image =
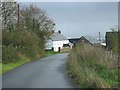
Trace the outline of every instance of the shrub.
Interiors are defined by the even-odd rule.
[[[8,63],[13,61],[13,62],[19,58],[17,54],[20,53],[18,54],[22,54],[26,56],[32,58],[30,59],[36,58],[39,56],[37,55],[42,56],[45,54],[43,52],[44,48],[40,46],[40,40],[35,33],[28,32],[24,31],[12,31],[14,32],[7,31],[3,31],[3,41],[2,46],[3,44],[3,51],[2,49],[3,53],[3,63]],[[12,52],[14,53],[11,53]],[[42,55],[39,55],[40,54]]]
[[[20,33],[16,34],[14,41],[15,41],[13,44],[15,48],[16,46],[17,51],[23,54],[28,56],[29,57],[33,58],[36,57],[36,56],[38,53],[40,46],[39,48],[38,41],[39,43],[37,36],[35,36],[35,35],[28,32],[18,32]]]
[[[2,46],[2,63],[7,64],[5,63],[16,62],[18,59],[19,61],[19,56],[14,47],[10,46]]]

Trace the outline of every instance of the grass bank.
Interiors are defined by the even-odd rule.
[[[96,47],[90,46],[92,45],[82,44],[84,45],[79,45],[74,48],[69,55],[69,59],[67,64],[67,68],[69,76],[71,77],[80,88],[105,88],[118,87],[118,69],[115,62],[116,61],[118,60],[114,58],[109,56],[107,52],[104,49]]]
[[[4,73],[13,69],[19,66],[31,61],[31,59],[27,57],[23,56],[19,57],[21,58],[19,61],[15,62],[13,62],[5,64],[0,64],[2,68],[2,72],[0,73]]]

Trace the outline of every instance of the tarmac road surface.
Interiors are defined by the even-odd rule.
[[[2,88],[74,88],[74,86],[71,82],[71,80],[68,76],[66,70],[66,63],[68,56],[68,54],[66,53],[62,54],[56,54],[51,56],[45,57],[41,59],[31,62],[28,63],[20,66],[2,75]]]

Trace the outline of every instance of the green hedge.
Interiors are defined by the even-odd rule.
[[[17,52],[14,47],[10,46],[2,46],[2,63],[6,63],[15,62],[18,60],[19,60],[19,56],[18,56]]]
[[[4,29],[3,34],[3,41],[2,45],[3,45],[2,49],[3,53],[2,51],[3,59],[2,57],[3,63],[8,63],[17,61],[19,59],[19,55],[21,55],[21,54],[31,58],[35,58],[39,56],[43,56],[44,54],[44,48],[43,48],[39,45],[41,44],[40,40],[35,33],[28,32],[22,31],[23,32],[19,31],[13,31],[15,32],[5,31]],[[42,55],[39,55],[40,54]]]

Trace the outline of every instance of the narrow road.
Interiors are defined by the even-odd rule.
[[[74,87],[71,82],[70,78],[67,76],[66,69],[66,63],[68,56],[68,54],[57,54],[55,55],[49,56],[32,62],[25,64],[6,73],[2,76],[2,87],[5,88],[74,88]]]

